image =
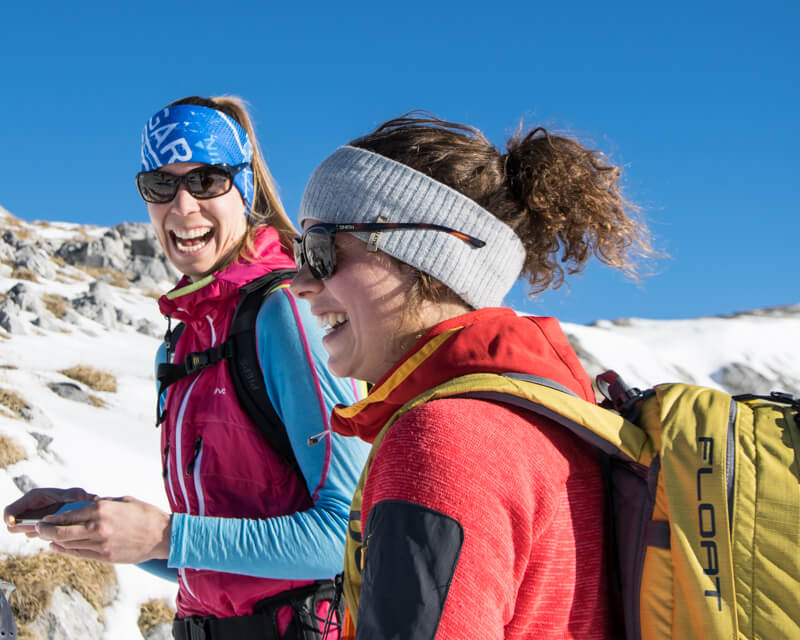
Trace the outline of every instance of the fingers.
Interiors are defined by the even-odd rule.
[[[19,524],[19,516],[66,502],[87,501],[95,500],[96,496],[80,488],[75,487],[70,489],[48,488],[41,488],[33,489],[17,500],[5,507],[3,517],[9,532],[30,534],[34,531],[32,526]]]
[[[107,553],[97,551],[92,548],[76,548],[64,547],[55,542],[51,542],[50,549],[55,552],[70,556],[89,560],[93,560],[105,562],[110,562]]]
[[[40,524],[57,525],[70,525],[87,522],[96,518],[102,501],[94,501],[82,507],[60,513],[48,515],[42,518]]]

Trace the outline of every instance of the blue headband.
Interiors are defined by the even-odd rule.
[[[225,164],[232,167],[252,161],[252,145],[244,129],[230,117],[215,109],[194,105],[178,105],[165,108],[148,120],[142,133],[141,161],[143,171],[152,171],[171,163],[182,162],[195,162],[213,165]],[[248,211],[251,207],[254,189],[252,168],[247,167],[235,175],[234,185],[239,191]]]

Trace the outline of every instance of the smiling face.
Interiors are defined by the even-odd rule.
[[[209,199],[196,199],[181,185],[175,197],[170,202],[162,204],[147,204],[151,222],[161,245],[170,261],[180,272],[185,274],[193,280],[197,280],[222,267],[233,258],[247,230],[244,202],[235,186],[221,196]],[[198,163],[174,163],[162,167],[160,171],[180,176],[202,165]]]
[[[329,355],[328,368],[338,377],[351,377],[375,383],[398,361],[428,327],[422,315],[408,312],[407,303],[414,278],[410,272],[401,268],[399,263],[382,252],[367,252],[365,243],[348,233],[337,233],[336,238],[336,268],[332,277],[323,281],[314,278],[305,264],[292,282],[291,290],[296,296],[308,301],[321,326],[327,327],[327,333],[322,342]],[[314,221],[307,221],[309,227]]]

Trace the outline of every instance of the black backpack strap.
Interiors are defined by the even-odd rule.
[[[258,427],[273,450],[303,478],[285,427],[269,399],[259,360],[255,327],[258,313],[263,302],[277,286],[293,277],[296,271],[288,269],[272,271],[240,288],[241,296],[234,312],[227,339],[221,344],[201,352],[188,353],[183,362],[174,364],[167,362],[160,364],[157,371],[159,386],[158,398],[174,382],[226,359],[239,403],[243,409]],[[182,322],[164,336],[167,347],[167,360],[175,347],[184,327]],[[166,415],[160,411],[157,424],[161,424]]]
[[[234,357],[229,360],[229,368],[240,405],[260,429],[273,449],[299,473],[299,467],[285,427],[269,399],[259,361],[255,327],[257,316],[263,302],[277,286],[294,276],[295,270],[278,270],[270,273],[242,287],[242,295],[233,316],[228,342],[232,342]]]
[[[192,375],[207,367],[229,358],[233,357],[233,346],[229,338],[221,344],[199,352],[188,353],[183,362],[177,363],[170,363],[170,356],[185,326],[182,322],[174,330],[168,329],[164,339],[166,344],[167,354],[166,362],[159,364],[157,371],[157,378],[159,385],[157,400],[158,404],[163,394],[170,385],[187,376]],[[166,417],[163,412],[157,411],[157,419],[156,426],[160,425]]]

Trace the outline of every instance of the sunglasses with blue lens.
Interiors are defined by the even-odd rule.
[[[454,236],[475,248],[485,247],[485,242],[467,234],[442,225],[427,223],[402,223],[376,222],[374,223],[318,223],[307,228],[301,237],[294,238],[293,243],[295,261],[298,271],[307,263],[313,277],[319,280],[325,280],[333,275],[336,264],[335,235],[338,232],[367,232],[396,231],[421,229],[444,232]],[[372,240],[368,245],[368,249],[377,250]]]

